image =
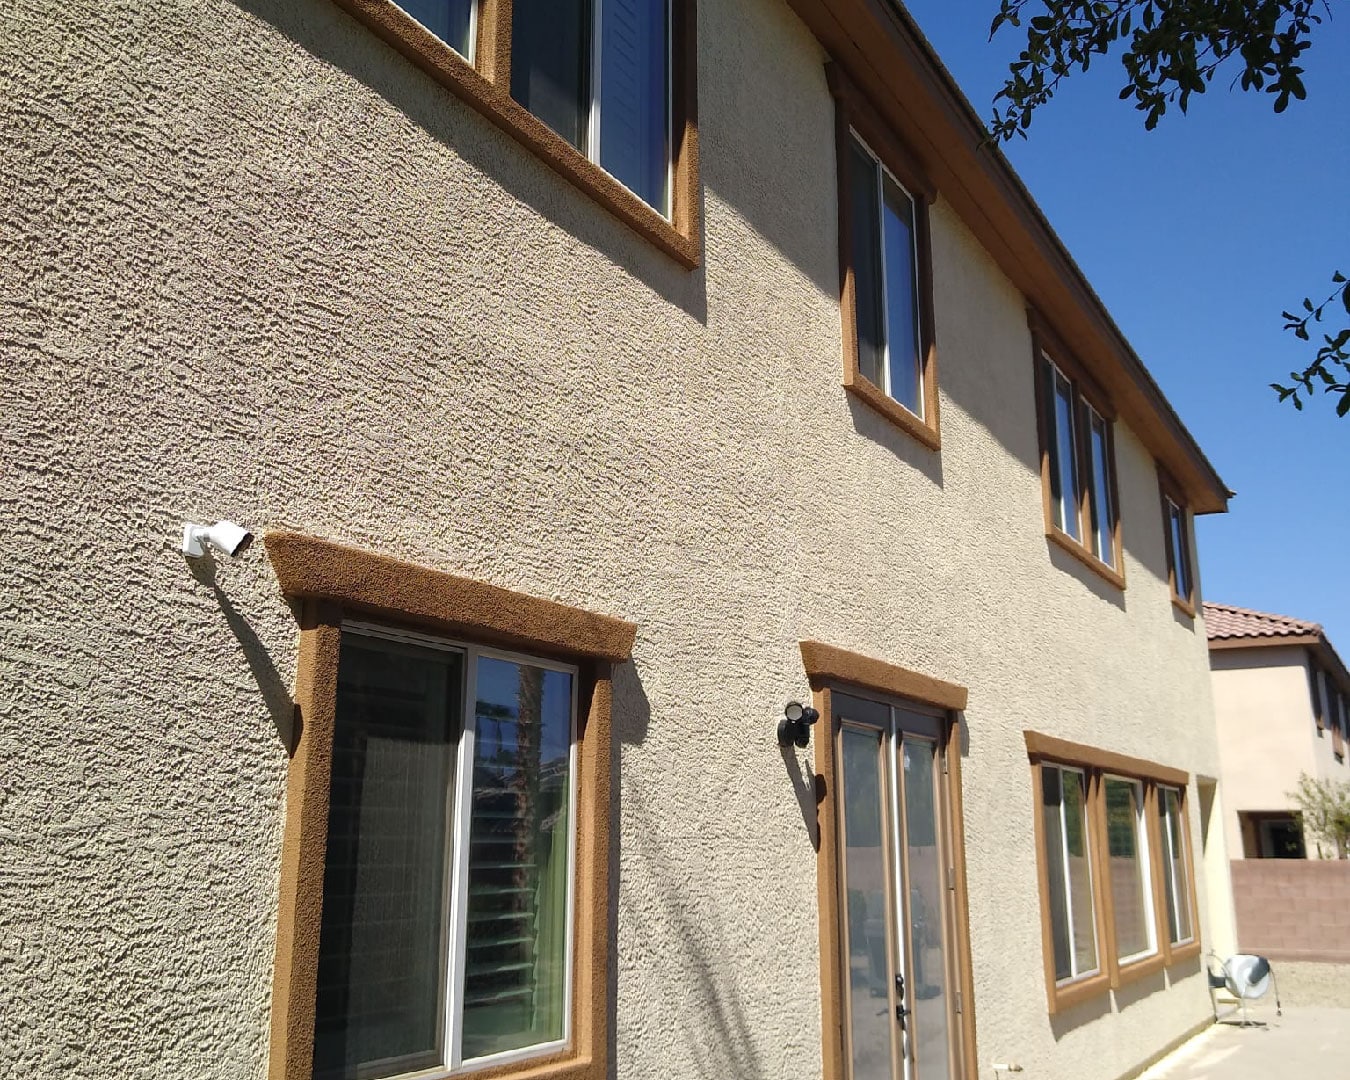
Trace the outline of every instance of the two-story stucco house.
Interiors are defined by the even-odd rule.
[[[1201,951],[1232,937],[1219,767],[1192,535],[1192,515],[1224,511],[1229,494],[902,8],[881,0],[249,0],[20,1],[1,33],[0,383],[7,531],[0,560],[0,1073],[39,1078],[723,1078],[973,1080],[1017,1064],[1030,1076],[1116,1080],[1210,1021]],[[238,554],[183,555],[184,524],[237,520],[260,538]],[[810,711],[776,738],[788,702]]]
[[[1206,601],[1203,613],[1207,632],[1223,782],[1228,795],[1225,825],[1230,858],[1336,858],[1340,853],[1306,834],[1292,796],[1302,774],[1321,781],[1350,782],[1345,750],[1350,737],[1350,673],[1319,623]]]

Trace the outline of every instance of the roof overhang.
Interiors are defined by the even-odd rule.
[[[1223,513],[1232,494],[1187,430],[999,148],[989,141],[983,124],[906,11],[892,0],[787,0],[814,35],[915,151],[939,191],[1021,292],[1110,395],[1119,415],[1181,487],[1193,513]]]

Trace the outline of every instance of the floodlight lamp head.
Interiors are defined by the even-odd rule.
[[[232,521],[219,521],[210,527],[185,522],[181,549],[183,554],[191,558],[200,558],[206,556],[209,548],[214,548],[231,557],[237,556],[247,549],[253,538],[252,533]]]
[[[819,711],[809,706],[805,706],[796,701],[789,701],[784,709],[784,718],[779,721],[777,732],[779,745],[785,747],[793,744],[800,748],[804,748],[809,744],[810,729],[819,719]]]

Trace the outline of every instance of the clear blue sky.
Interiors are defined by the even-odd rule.
[[[1323,25],[1305,56],[1307,98],[1274,115],[1270,95],[1228,90],[1234,75],[1221,72],[1204,96],[1193,97],[1187,115],[1170,110],[1153,132],[1144,131],[1142,115],[1116,97],[1125,80],[1118,58],[1097,61],[1087,76],[1074,75],[1034,120],[1027,139],[1005,146],[1009,158],[1102,299],[1229,487],[1237,492],[1228,514],[1203,517],[1196,523],[1204,598],[1319,621],[1350,663],[1350,579],[1344,559],[1350,527],[1350,493],[1345,482],[1350,418],[1338,421],[1327,397],[1297,413],[1267,387],[1311,359],[1311,347],[1281,330],[1280,311],[1329,294],[1333,269],[1350,273],[1350,12],[1337,5],[1341,18]],[[910,0],[907,6],[981,117],[989,119],[992,99],[1023,41],[1015,27],[987,40],[997,0]]]

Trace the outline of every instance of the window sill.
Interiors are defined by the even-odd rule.
[[[1127,585],[1122,573],[1105,564],[1080,543],[1054,525],[1050,525],[1046,533],[1047,539],[1070,554],[1084,565],[1117,588],[1123,591]]]
[[[1187,961],[1199,956],[1202,950],[1198,937],[1184,943],[1169,946],[1166,959],[1166,963],[1169,967],[1176,964]]]
[[[1117,966],[1112,984],[1113,988],[1117,989],[1143,978],[1162,971],[1165,966],[1165,959],[1160,951],[1149,956],[1134,960],[1124,966]]]
[[[846,376],[844,384],[846,390],[932,451],[937,452],[941,449],[940,433],[935,423],[929,423],[911,412],[865,377],[849,372]]]
[[[1048,999],[1048,1010],[1051,1015],[1057,1015],[1085,1002],[1104,995],[1110,990],[1110,976],[1105,970],[1096,974],[1068,984],[1054,984],[1049,988]]]
[[[577,1058],[574,1054],[562,1057],[538,1058],[497,1065],[490,1065],[477,1069],[465,1069],[453,1074],[454,1080],[462,1077],[466,1080],[604,1080],[605,1072],[601,1064],[589,1058]]]
[[[696,123],[687,122],[673,133],[676,153],[672,177],[673,222],[664,217],[512,99],[508,86],[492,81],[440,39],[421,26],[389,0],[335,0],[343,8],[448,89],[649,242],[690,270],[698,268],[702,259],[697,192],[698,158]],[[510,57],[497,57],[495,65],[503,70]],[[685,41],[685,52],[693,51]],[[675,43],[680,44],[678,28]]]
[[[1197,611],[1193,603],[1189,600],[1173,594],[1171,598],[1172,605],[1188,617],[1193,619],[1197,616]]]

